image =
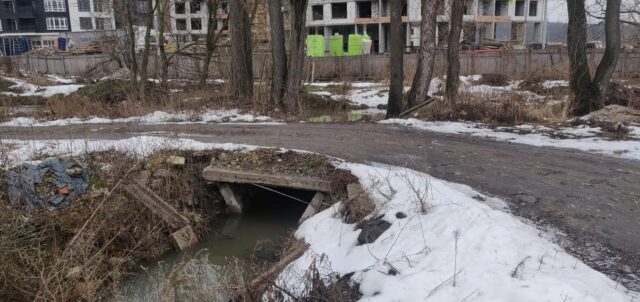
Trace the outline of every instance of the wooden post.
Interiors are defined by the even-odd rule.
[[[62,61],[64,74],[65,78],[67,75],[67,71],[65,57],[66,56],[62,55]]]

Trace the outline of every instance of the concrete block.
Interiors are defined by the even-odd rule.
[[[243,210],[243,200],[241,192],[240,192],[231,185],[226,183],[218,183],[218,187],[222,196],[223,196],[229,212],[235,214],[242,214]]]
[[[321,206],[325,199],[325,194],[321,192],[316,192],[316,193],[309,204],[300,218],[298,223],[300,224],[317,213],[320,210]]]
[[[176,244],[181,251],[192,246],[198,242],[197,236],[190,225],[188,225],[171,234],[171,236]]]

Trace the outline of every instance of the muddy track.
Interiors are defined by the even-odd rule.
[[[234,125],[136,125],[116,124],[112,125],[81,125],[75,126],[19,128],[0,127],[0,138],[29,140],[34,139],[120,139],[140,135],[177,136],[205,142],[228,142],[310,150],[358,162],[370,161],[406,167],[426,172],[436,177],[470,186],[484,193],[505,198],[513,212],[538,224],[560,230],[559,241],[568,250],[595,268],[633,289],[640,291],[640,161],[625,160],[566,149],[545,148],[487,140],[461,135],[442,134],[389,125],[369,124],[346,125],[342,124]]]

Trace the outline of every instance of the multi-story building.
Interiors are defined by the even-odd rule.
[[[186,42],[195,42],[206,37],[208,25],[208,8],[207,1],[201,0],[175,0],[169,13],[169,25],[171,35],[174,41],[180,44]],[[228,10],[228,0],[218,1],[218,6],[215,11],[216,30],[223,30],[227,28]]]
[[[179,43],[189,41],[196,41],[206,35],[208,26],[208,9],[206,1],[198,0],[187,0],[185,1],[176,1],[173,5],[170,11],[171,33]]]
[[[104,34],[110,34],[116,27],[116,23],[114,11],[111,0],[69,0],[69,10],[70,24],[72,33],[67,34],[75,46],[85,46],[93,41],[100,40]],[[137,5],[133,10],[138,9]]]
[[[463,36],[467,44],[475,44],[485,39],[509,40],[515,45],[523,45],[537,44],[543,46],[545,42],[546,16],[546,0],[473,0],[465,7]],[[307,13],[307,25],[310,34],[319,34],[325,36],[325,44],[328,48],[329,37],[335,34],[346,36],[350,34],[368,34],[372,40],[372,52],[383,53],[387,50],[389,26],[389,2],[394,0],[310,0]],[[407,0],[407,4],[404,9],[402,18],[405,25],[406,47],[418,47],[420,42],[421,0]],[[444,43],[448,29],[449,11],[449,1],[445,1],[438,9],[438,43]]]
[[[1,0],[0,5],[0,55],[13,55],[23,53],[33,48],[52,47],[64,46],[66,40],[62,41],[59,38],[70,30],[69,19],[69,8],[68,3],[64,0]]]

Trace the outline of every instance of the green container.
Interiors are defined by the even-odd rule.
[[[308,35],[306,39],[307,52],[307,56],[312,57],[323,57],[324,55],[324,36],[320,35]]]
[[[350,36],[349,34],[348,53],[349,56],[353,56],[362,55],[363,53],[363,41],[366,40],[370,40],[369,36],[365,34],[363,35],[355,34],[351,34]]]
[[[344,39],[342,35],[334,35],[329,37],[329,54],[332,56],[344,56],[344,52],[343,43]]]

